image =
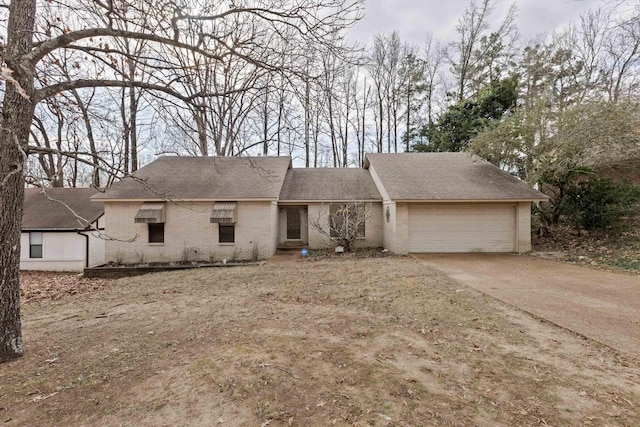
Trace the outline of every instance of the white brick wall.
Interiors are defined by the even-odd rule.
[[[519,202],[517,209],[517,220],[518,252],[523,253],[530,252],[532,248],[531,247],[531,202]]]
[[[396,203],[396,223],[395,248],[394,252],[397,254],[408,254],[409,222],[409,218],[408,203]]]
[[[383,234],[383,244],[384,248],[392,252],[396,253],[396,206],[395,202],[388,201],[383,203],[383,212],[382,214],[383,218],[382,222]],[[387,208],[389,212],[389,219],[387,222]]]
[[[278,220],[274,217],[277,211],[272,202],[237,202],[235,244],[218,243],[218,224],[210,222],[210,215],[214,205],[213,202],[166,202],[165,209],[166,216],[164,244],[148,244],[148,225],[134,222],[135,215],[143,202],[105,202],[105,233],[113,239],[106,242],[106,261],[119,263],[178,262],[186,260],[185,254],[191,247],[197,251],[197,259],[201,261],[238,260],[252,260],[256,251],[258,259],[266,259],[273,255],[277,237],[271,225]]]

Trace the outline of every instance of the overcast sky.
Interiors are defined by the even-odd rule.
[[[383,31],[389,33],[397,29],[402,40],[420,46],[428,32],[445,41],[450,41],[456,37],[455,25],[471,0],[366,0],[366,9],[365,16],[351,31],[349,39],[364,44],[370,42],[375,34]],[[523,38],[527,40],[545,32],[549,33],[579,18],[580,14],[601,4],[604,0],[515,0],[518,9],[517,26]],[[498,0],[497,7],[491,18],[497,24],[505,15],[514,0]]]

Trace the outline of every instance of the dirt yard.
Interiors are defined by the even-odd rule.
[[[11,426],[124,425],[147,426],[312,426],[316,425],[397,426],[528,426],[539,425],[640,426],[640,364],[558,328],[500,304],[433,271],[419,261],[407,258],[378,259],[301,261],[250,267],[207,269],[156,274],[115,281],[94,290],[26,303],[22,310],[27,356],[17,361],[0,365],[0,425]]]

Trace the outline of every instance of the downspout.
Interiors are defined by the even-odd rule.
[[[85,237],[85,268],[89,268],[89,235],[79,231],[76,233]]]

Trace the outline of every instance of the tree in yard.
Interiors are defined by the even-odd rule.
[[[370,203],[354,201],[340,203],[332,203],[323,207],[315,218],[309,218],[309,224],[318,232],[327,238],[337,246],[341,246],[347,251],[351,250],[356,239],[365,237],[365,229],[367,220],[371,219],[373,215],[371,211]]]
[[[393,32],[389,35],[381,34],[376,36],[366,62],[366,67],[371,77],[371,83],[375,91],[375,101],[371,106],[376,124],[376,136],[377,152],[383,152],[385,136],[387,144],[386,152],[392,152],[392,147],[397,153],[398,127],[400,119],[400,104],[403,99],[399,82],[401,65],[407,49],[401,41],[397,32]]]
[[[499,119],[508,111],[516,105],[517,97],[517,77],[514,76],[491,84],[479,93],[477,100],[465,100],[450,107],[446,112],[441,115],[436,123],[425,125],[420,132],[427,137],[427,143],[418,142],[414,144],[413,149],[419,152],[452,152],[465,150],[473,137]]]
[[[418,55],[417,50],[407,46],[402,61],[399,71],[399,87],[401,94],[398,98],[402,98],[401,103],[404,109],[404,114],[405,132],[402,138],[404,142],[406,152],[410,151],[410,144],[412,129],[412,123],[417,122],[416,118],[420,116],[421,109],[424,102],[422,95],[427,89],[425,82],[426,78],[426,70],[425,63]],[[394,132],[397,137],[398,131],[397,113],[394,122]]]
[[[182,1],[170,5],[149,0],[133,2],[124,0],[103,2],[83,0],[71,1],[66,4],[31,0],[13,0],[1,10],[7,31],[0,50],[2,57],[1,77],[7,82],[3,100],[0,142],[0,361],[7,361],[21,356],[24,352],[21,332],[19,286],[20,233],[24,191],[24,171],[29,152],[30,129],[36,104],[63,92],[97,87],[140,88],[162,94],[166,101],[192,104],[196,96],[179,92],[172,84],[170,77],[180,66],[171,53],[175,49],[197,53],[210,60],[223,62],[228,57],[234,57],[275,73],[287,73],[291,68],[270,62],[271,56],[254,56],[255,43],[251,38],[228,39],[228,30],[234,17],[249,15],[274,44],[262,47],[268,51],[284,45],[284,37],[288,42],[288,59],[303,58],[316,48],[331,49],[327,42],[359,18],[362,6],[360,1],[304,0],[293,3],[271,0],[252,5],[225,4],[201,14],[206,2]],[[43,79],[44,64],[54,60],[59,51],[73,52],[101,63],[111,63],[112,57],[127,58],[130,53],[116,47],[115,39],[145,41],[148,53],[137,66],[144,76],[132,75],[136,80],[126,80],[105,71],[87,67],[85,76],[69,79],[59,75]],[[203,22],[205,28],[196,38],[184,36],[195,26]],[[97,19],[93,13],[99,13],[107,18],[105,22]],[[49,12],[40,16],[35,12],[41,9]],[[309,52],[295,46],[312,47]],[[35,87],[35,80],[45,82]],[[130,26],[121,25],[126,20]]]
[[[461,102],[474,96],[479,89],[499,79],[501,70],[506,64],[505,60],[509,57],[512,44],[518,35],[514,22],[516,17],[516,6],[512,5],[499,26],[489,33],[491,29],[491,17],[496,5],[496,0],[480,0],[479,4],[474,0],[470,4],[460,19],[456,28],[459,39],[451,43],[448,50],[448,58],[456,83],[455,93],[451,94],[457,101]]]
[[[472,140],[469,150],[499,166],[514,172],[532,185],[542,185],[546,194],[551,197],[550,204],[541,214],[544,225],[557,224],[562,214],[565,202],[572,186],[578,181],[592,176],[591,169],[627,158],[640,157],[640,106],[627,102],[622,103],[598,102],[586,103],[561,112],[553,112],[544,107],[546,103],[541,99],[535,109],[519,109],[495,126],[482,132]]]

